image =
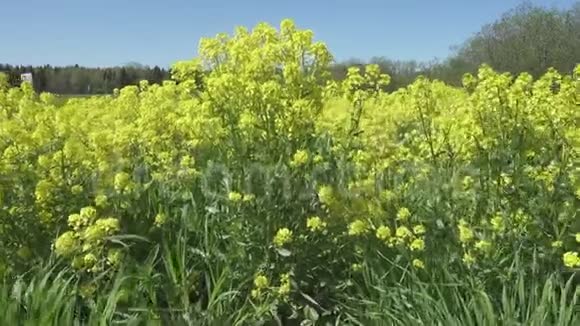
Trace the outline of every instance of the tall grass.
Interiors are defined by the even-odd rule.
[[[0,287],[0,315],[4,325],[249,325],[404,325],[479,326],[527,325],[532,326],[571,326],[580,324],[580,289],[574,274],[564,281],[557,273],[544,278],[529,278],[522,272],[515,272],[515,280],[501,285],[500,295],[473,280],[455,279],[449,274],[447,283],[421,280],[411,273],[395,285],[371,269],[365,269],[363,278],[352,283],[348,295],[339,296],[335,312],[317,308],[317,303],[313,301],[302,319],[295,319],[291,316],[275,315],[276,311],[267,309],[260,311],[243,299],[228,275],[233,272],[225,268],[207,274],[204,302],[190,300],[187,279],[190,274],[183,263],[191,255],[184,252],[183,244],[176,244],[152,255],[162,255],[164,275],[153,272],[152,266],[144,266],[139,271],[118,273],[111,281],[111,288],[86,302],[79,295],[78,285],[66,269],[57,270],[47,266],[38,267],[11,283],[4,282]],[[139,280],[140,287],[134,294],[120,293],[124,283]],[[146,287],[157,282],[155,289]]]

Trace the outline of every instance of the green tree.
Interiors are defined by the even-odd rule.
[[[454,60],[447,63],[452,70],[454,64],[472,71],[478,66],[484,63],[488,64],[498,70],[519,73],[526,71],[537,77],[551,67],[563,72],[570,72],[577,63],[580,57],[580,2],[567,11],[542,8],[526,3],[506,13],[497,21],[483,27],[481,31],[467,41],[459,50]]]

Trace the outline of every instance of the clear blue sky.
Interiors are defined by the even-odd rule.
[[[521,0],[323,0],[296,0],[290,1],[268,0],[209,0],[205,1],[185,0],[3,0],[0,4],[0,63],[21,64],[33,64],[104,66],[120,65],[131,62],[168,67],[173,61],[195,57],[199,39],[220,32],[232,32],[235,26],[243,25],[250,27],[262,21],[277,25],[284,18],[293,18],[299,27],[312,29],[317,39],[326,42],[337,60],[383,56],[395,59],[429,60],[446,57],[450,52],[450,46],[458,44],[479,30],[482,25],[492,22],[505,12],[521,3]],[[574,0],[533,0],[534,4],[564,8],[572,4]]]

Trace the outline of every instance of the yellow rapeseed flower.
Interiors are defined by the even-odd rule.
[[[402,239],[410,238],[412,235],[411,231],[405,226],[401,226],[396,229],[396,234],[395,234],[397,238]]]
[[[119,249],[110,249],[107,254],[107,261],[110,265],[114,266],[118,266],[121,262],[122,258],[122,251]]]
[[[472,187],[474,182],[473,178],[470,176],[465,176],[462,181],[462,185],[464,190],[466,190]]]
[[[307,228],[312,232],[320,231],[325,229],[327,225],[327,223],[322,221],[320,217],[316,216],[314,216],[307,219],[306,223]]]
[[[412,241],[409,247],[412,251],[423,251],[425,247],[425,244],[423,239],[416,239]]]
[[[86,254],[83,258],[84,266],[89,268],[93,266],[97,263],[98,259],[97,258],[94,254],[90,253],[88,254]]]
[[[318,196],[321,202],[325,204],[330,204],[334,199],[334,194],[333,190],[331,186],[326,185],[321,187],[320,188],[318,192]]]
[[[580,258],[578,252],[565,252],[563,256],[563,262],[565,266],[571,268],[580,267]]]
[[[228,195],[228,199],[233,202],[238,202],[242,200],[242,195],[240,193],[236,192],[230,192]]]
[[[49,199],[52,193],[54,186],[50,181],[46,180],[41,180],[36,184],[35,195],[36,199],[40,202],[45,201]]]
[[[258,274],[254,279],[254,286],[258,289],[264,289],[268,287],[269,286],[269,282],[268,278],[264,275],[262,274]]]
[[[386,202],[390,202],[396,197],[395,193],[391,190],[388,190],[388,189],[381,192],[380,195],[381,200],[385,201]]]
[[[531,218],[530,216],[524,213],[522,209],[517,209],[519,210],[515,213],[514,220],[519,226],[524,226],[528,223],[530,222]]]
[[[295,167],[299,167],[305,165],[308,161],[309,155],[307,151],[303,150],[299,150],[293,155],[293,159],[290,163],[291,166]]]
[[[103,240],[107,235],[107,234],[104,229],[101,228],[95,225],[92,225],[88,227],[82,232],[82,236],[83,240],[88,241],[84,245],[87,249],[91,247],[93,242],[98,242]]]
[[[249,202],[254,200],[255,199],[255,195],[253,194],[245,194],[244,193],[242,201],[243,200],[245,202]]]
[[[492,246],[491,242],[485,240],[481,240],[475,243],[475,248],[483,252],[489,252],[489,251],[492,247]]]
[[[504,227],[505,227],[504,220],[503,216],[502,215],[498,213],[490,220],[491,224],[494,231],[498,232],[503,231]]]
[[[425,265],[423,261],[419,259],[414,259],[412,262],[412,264],[415,268],[420,269],[424,269],[425,267]]]
[[[391,237],[391,231],[389,227],[387,226],[381,225],[376,231],[376,236],[379,240],[386,241]]]
[[[467,252],[466,252],[463,257],[463,261],[468,267],[474,264],[476,260],[474,256],[471,253]]]
[[[469,242],[474,239],[474,234],[472,230],[470,229],[468,225],[464,220],[460,220],[460,222],[458,226],[459,232],[459,238],[460,242],[464,243],[464,244]]]
[[[293,232],[287,228],[282,228],[277,231],[273,241],[274,243],[277,247],[281,247],[288,243],[292,241],[292,238]]]
[[[426,230],[424,226],[422,225],[417,225],[413,227],[413,233],[416,235],[421,235],[425,234]]]
[[[78,249],[79,242],[74,232],[70,231],[67,231],[58,238],[55,243],[55,251],[57,255],[62,256],[70,256],[74,251]]]
[[[53,219],[53,215],[51,212],[43,210],[44,211],[39,212],[39,219],[42,223],[46,224],[50,223]],[[1,202],[0,204],[1,206]]]
[[[90,221],[94,219],[97,215],[97,212],[95,208],[91,206],[89,206],[81,208],[80,213],[81,218],[84,220]]]
[[[95,205],[98,207],[105,207],[108,200],[107,196],[100,194],[102,195],[97,195],[95,198]]]
[[[402,207],[398,210],[397,215],[397,219],[401,221],[406,221],[411,215],[411,214],[408,208],[404,207]]]
[[[278,289],[278,294],[281,296],[286,296],[290,293],[291,289],[290,274],[286,273],[281,275],[280,280],[280,285]]]
[[[261,291],[258,289],[252,289],[251,293],[251,297],[255,299],[259,298],[261,295]]]
[[[130,182],[130,178],[131,178],[129,174],[125,172],[119,172],[121,173],[117,173],[114,177],[114,187],[117,192],[123,192],[128,187]]]
[[[70,214],[68,218],[68,225],[74,229],[74,230],[78,230],[82,227],[88,223],[88,220],[82,218],[80,214]]]
[[[291,287],[290,283],[285,283],[281,284],[278,290],[279,295],[282,296],[286,296],[290,293],[291,289]]]
[[[120,224],[118,219],[110,217],[106,218],[102,218],[97,220],[94,225],[99,228],[103,230],[107,235],[111,235],[111,234],[120,230]]]
[[[154,219],[154,224],[156,227],[160,227],[166,223],[167,221],[167,215],[161,212],[157,214]]]
[[[361,235],[367,232],[367,225],[364,221],[359,219],[354,221],[349,224],[348,229],[348,235],[353,236]]]

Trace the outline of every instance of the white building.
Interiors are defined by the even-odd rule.
[[[28,82],[32,84],[33,84],[33,78],[32,73],[24,73],[20,75],[22,83],[23,82]]]

